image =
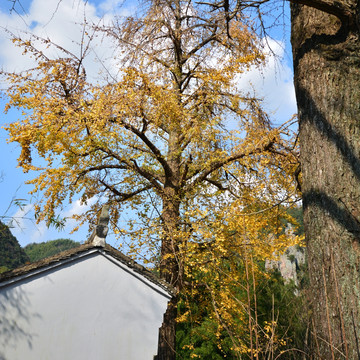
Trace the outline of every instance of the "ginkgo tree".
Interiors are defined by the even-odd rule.
[[[14,42],[37,61],[37,67],[21,73],[5,73],[9,84],[7,109],[14,107],[22,111],[22,118],[7,127],[11,141],[18,142],[22,150],[18,162],[25,171],[34,171],[33,192],[43,192],[42,200],[36,205],[37,220],[52,223],[65,203],[80,198],[85,203],[91,199],[91,210],[76,217],[81,223],[92,219],[106,201],[111,207],[111,221],[114,231],[120,236],[131,235],[130,250],[156,265],[162,277],[180,293],[187,284],[188,264],[196,260],[198,252],[192,250],[196,244],[213,243],[220,247],[227,242],[216,240],[210,231],[221,219],[227,219],[218,229],[238,221],[231,215],[262,212],[279,204],[294,200],[295,190],[291,175],[298,163],[288,127],[273,128],[257,97],[242,93],[237,84],[241,74],[266,61],[260,41],[238,15],[228,18],[220,9],[211,11],[204,2],[150,0],[138,16],[122,18],[110,25],[85,25],[82,55],[78,57],[48,40],[33,36],[27,39],[14,38]],[[95,81],[88,79],[84,61],[95,33],[110,37],[114,46],[113,68],[108,69],[108,76]],[[177,296],[169,305],[161,333],[159,359],[174,359],[174,338]],[[119,227],[119,218],[126,207],[130,208],[135,220],[126,228]],[[263,241],[267,255],[284,246],[284,237],[278,236],[270,245]],[[51,57],[49,49],[55,48],[62,56]],[[270,228],[277,232],[279,225],[272,221]]]

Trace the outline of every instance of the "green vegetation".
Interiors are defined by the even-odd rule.
[[[72,248],[78,247],[81,243],[68,239],[59,239],[41,243],[33,243],[21,248],[16,238],[11,233],[9,227],[0,221],[0,273],[14,269],[29,262],[34,262]]]
[[[0,221],[0,273],[13,269],[22,265],[29,261],[29,258],[24,251],[20,246],[17,240],[11,233],[9,227],[4,224]]]
[[[303,215],[303,211],[301,206],[299,207],[293,207],[288,209],[287,211],[288,215],[289,215],[296,220],[297,224],[294,225],[296,225],[294,234],[297,235],[303,235],[304,233]]]
[[[298,286],[292,281],[285,283],[279,271],[275,270],[269,272],[265,272],[265,261],[256,261],[256,267],[259,272],[259,276],[245,278],[234,284],[233,293],[237,300],[234,304],[246,309],[244,315],[234,319],[235,323],[233,327],[227,325],[227,320],[220,309],[227,304],[221,301],[215,302],[215,298],[210,295],[210,288],[204,287],[203,291],[192,295],[191,302],[183,296],[178,308],[179,315],[189,311],[190,315],[184,320],[180,316],[176,331],[177,359],[184,359],[197,358],[215,360],[226,358],[237,359],[235,340],[239,336],[243,342],[237,345],[245,347],[241,358],[248,359],[254,359],[257,352],[260,359],[281,357],[285,359],[294,360],[303,359],[305,353],[309,353],[308,342],[309,344],[308,313],[306,309],[306,293],[304,289],[308,281],[307,264],[298,264],[297,271]],[[288,216],[293,218],[294,231],[295,235],[303,235],[302,207],[287,210],[286,216],[280,219],[284,232],[290,220]],[[214,313],[204,304],[212,304],[218,308]],[[237,264],[239,273],[244,271],[241,261]],[[291,261],[296,261],[295,255],[288,255]],[[250,337],[248,329],[250,321],[252,330]],[[244,329],[242,333],[238,333],[238,329]],[[299,247],[300,252],[305,250]],[[236,322],[239,326],[236,331]],[[219,327],[219,321],[223,326]]]
[[[253,292],[253,285],[250,286],[251,309],[251,315],[253,331],[252,339],[254,348],[256,344],[255,328],[258,335],[258,342],[257,349],[261,352],[261,359],[272,355],[276,357],[283,353],[287,355],[282,358],[292,360],[303,359],[304,353],[308,351],[307,346],[307,334],[308,323],[307,314],[304,310],[305,295],[302,291],[298,296],[293,282],[285,284],[279,271],[272,271],[267,278],[258,279],[256,286],[256,298]],[[212,360],[218,360],[226,358],[233,359],[237,358],[234,349],[234,345],[231,338],[234,334],[228,329],[219,330],[217,321],[200,305],[195,301],[191,304],[192,321],[179,322],[177,326],[177,359],[190,359],[191,357]],[[239,286],[237,293],[239,301],[243,307],[247,307],[246,303],[241,300],[247,298],[247,289],[243,286]],[[247,316],[237,321],[242,322],[245,329],[250,319]],[[250,342],[248,333],[244,332],[243,336],[246,342]],[[184,309],[183,302],[179,302],[180,312]],[[243,358],[250,359],[250,353]],[[205,289],[202,297],[206,296]],[[256,299],[256,307],[253,300]]]
[[[27,244],[24,249],[31,262],[35,262],[45,258],[56,254],[69,249],[77,247],[81,244],[69,239],[56,239],[58,240],[47,241],[49,242]]]

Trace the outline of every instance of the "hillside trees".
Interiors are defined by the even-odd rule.
[[[1,272],[13,269],[22,265],[29,261],[29,258],[19,244],[17,240],[11,233],[10,229],[4,224],[0,220],[0,272]]]
[[[58,240],[53,240],[45,242],[39,243],[31,243],[25,246],[24,250],[31,262],[35,262],[48,257],[52,256],[61,252],[67,250],[80,246],[80,243],[74,241],[69,239],[56,239]]]
[[[237,230],[239,239],[250,247],[256,240],[249,215],[264,214],[266,210],[294,200],[295,191],[291,176],[297,164],[293,141],[286,126],[274,129],[257,98],[242,93],[236,86],[236,80],[253,65],[260,65],[264,58],[259,42],[252,30],[239,16],[224,16],[222,9],[211,9],[208,4],[177,0],[148,2],[140,15],[119,20],[110,26],[95,26],[92,30],[111,38],[114,44],[114,68],[108,70],[108,77],[96,83],[88,80],[83,61],[88,49],[85,39],[91,28],[84,32],[83,52],[79,58],[45,38],[13,39],[27,53],[37,60],[37,67],[19,74],[6,74],[10,83],[8,108],[13,107],[22,110],[23,118],[9,126],[10,140],[18,142],[22,149],[18,164],[26,171],[38,171],[32,182],[35,191],[43,191],[44,198],[37,206],[37,218],[51,223],[64,203],[80,196],[83,202],[92,201],[91,209],[78,220],[85,222],[94,217],[104,202],[110,203],[113,230],[121,236],[130,235],[130,250],[158,267],[161,276],[180,292],[189,282],[189,264],[196,263],[196,257],[215,246],[215,253],[221,254],[221,248],[226,246],[225,227],[241,218],[243,229]],[[169,306],[161,332],[159,359],[174,359],[174,337],[177,297]],[[270,254],[276,249],[284,246],[284,236],[278,235],[270,243],[268,237],[260,236],[263,254]],[[125,229],[118,222],[127,208],[139,221],[133,221]],[[280,226],[274,215],[267,222],[267,233],[277,234]],[[53,58],[45,47],[55,47],[60,56]],[[32,156],[34,151],[42,161],[36,162]]]

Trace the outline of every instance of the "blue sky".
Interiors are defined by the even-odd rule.
[[[21,0],[25,12],[17,6],[19,14],[15,12],[10,13],[11,2],[0,1],[0,23],[3,28],[0,31],[0,65],[6,70],[11,71],[24,69],[31,67],[31,63],[9,40],[9,34],[3,29],[7,29],[16,34],[22,31],[32,31],[41,36],[48,36],[57,43],[74,52],[78,51],[76,40],[80,38],[80,25],[85,16],[97,22],[101,16],[110,21],[115,11],[127,14],[134,10],[134,5],[120,6],[122,1],[113,0],[86,2],[86,4],[81,0]],[[21,169],[17,168],[17,160],[20,150],[16,144],[8,144],[6,131],[0,128],[0,172],[2,176],[0,184],[1,197],[0,206],[0,216],[6,216],[3,221],[7,222],[10,216],[14,218],[12,232],[17,238],[22,246],[32,242],[39,242],[61,238],[69,238],[82,242],[88,237],[86,226],[76,233],[70,235],[69,233],[74,223],[67,224],[64,230],[60,232],[52,228],[48,229],[43,223],[35,224],[33,217],[32,205],[36,200],[36,196],[27,194],[32,188],[24,183],[32,177],[32,173],[24,174]],[[244,75],[240,82],[240,86],[249,90],[252,86],[264,100],[266,107],[272,115],[274,123],[279,124],[289,119],[296,111],[295,97],[292,82],[291,52],[288,39],[282,32],[271,34],[276,40],[269,38],[268,41],[273,51],[282,58],[281,62],[270,56],[266,67],[259,71],[252,71]],[[106,57],[106,43],[94,47],[93,57],[88,60],[88,65],[93,73],[97,73],[99,69],[99,63],[95,58]],[[19,115],[16,111],[12,111],[5,115],[2,111],[6,102],[6,98],[0,97],[0,126],[16,121]],[[62,210],[61,216],[69,216],[83,209],[79,202],[75,202]],[[25,199],[22,210],[13,203],[14,199]],[[107,241],[113,245],[117,245],[115,238],[109,233]],[[6,83],[0,83],[1,90],[6,87]]]

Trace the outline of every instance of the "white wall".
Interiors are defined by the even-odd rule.
[[[162,322],[168,299],[160,288],[155,291],[156,286],[145,282],[117,265],[98,252],[86,257],[28,279],[0,289],[0,360],[113,360],[152,360],[157,351],[158,330]]]

